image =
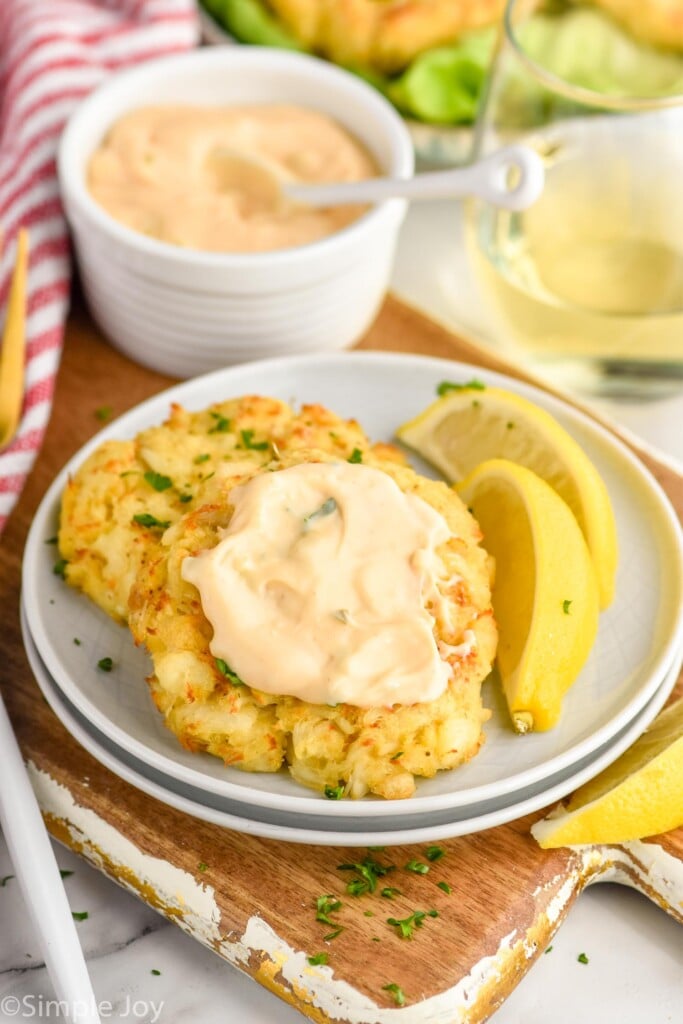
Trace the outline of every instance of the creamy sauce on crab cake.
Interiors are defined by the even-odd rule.
[[[248,685],[267,693],[294,696],[313,704],[348,703],[362,708],[435,701],[445,690],[453,673],[433,635],[436,620],[448,622],[448,603],[440,593],[451,581],[437,549],[453,536],[443,516],[417,495],[403,492],[389,475],[368,466],[345,463],[308,463],[257,476],[230,492],[234,513],[217,546],[183,560],[182,577],[198,588],[204,613],[214,630],[210,653],[223,660]],[[466,637],[461,655],[474,640]]]
[[[92,197],[116,220],[136,231],[173,245],[213,252],[259,252],[299,246],[322,239],[353,222],[368,209],[364,206],[342,206],[317,209],[285,200],[277,183],[349,182],[376,176],[379,168],[361,143],[334,119],[314,110],[292,105],[255,105],[230,107],[152,106],[135,110],[115,122],[92,157],[87,170],[87,184]]]

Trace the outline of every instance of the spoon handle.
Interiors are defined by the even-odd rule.
[[[521,210],[531,205],[541,194],[544,181],[543,161],[535,151],[526,146],[516,145],[498,151],[492,155],[469,166],[452,170],[421,174],[409,179],[370,179],[356,182],[324,185],[284,185],[283,190],[288,198],[315,206],[373,203],[396,197],[421,200],[477,196],[497,206],[513,210]]]

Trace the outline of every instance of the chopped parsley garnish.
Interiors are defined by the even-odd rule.
[[[206,872],[208,868],[208,864],[202,861],[197,866],[197,871],[202,872],[200,873]]]
[[[53,573],[63,579],[67,578],[66,577],[66,568],[68,565],[68,561],[65,559],[59,559],[53,566]]]
[[[112,671],[114,665],[113,661],[111,657],[104,657],[98,661],[97,666],[101,671],[109,672]]]
[[[179,501],[182,503],[187,503],[191,501],[192,499],[192,494],[187,493],[189,494],[183,494],[179,496]]]
[[[384,898],[389,899],[393,899],[395,895],[401,895],[401,891],[397,888],[393,887],[384,887],[381,891],[380,895]]]
[[[404,755],[404,751],[399,751],[393,755],[390,759],[390,761],[395,761],[399,759]]]
[[[562,604],[563,613],[567,615],[570,614],[570,607],[573,602],[570,600],[565,599]]]
[[[547,954],[551,952],[553,948],[553,945],[549,945],[544,951],[545,954]]]
[[[312,523],[321,518],[323,518],[334,513],[337,509],[337,502],[333,497],[329,497],[318,509],[304,517],[304,528],[306,528]]]
[[[316,900],[316,921],[335,927],[337,923],[328,916],[332,913],[335,913],[341,909],[342,905],[341,901],[334,895],[327,894],[318,897]]]
[[[12,874],[5,876],[0,879],[0,887],[5,887],[9,881],[15,878],[16,877]]]
[[[364,910],[364,916],[368,917],[372,917],[374,916],[374,912],[370,910],[366,910],[365,912]]]
[[[235,686],[243,686],[245,685],[243,681],[230,667],[222,658],[216,658],[215,661],[216,666],[220,673],[224,676]]]
[[[45,540],[44,543],[52,545],[57,544],[58,540],[58,536],[56,535]]]
[[[342,781],[341,783],[335,787],[326,785],[324,789],[324,795],[326,799],[333,800],[338,800],[343,798],[345,787]]]
[[[81,641],[79,638],[75,637],[73,639],[73,644],[77,646],[81,646]]]
[[[106,422],[112,417],[113,413],[113,407],[106,405],[99,407],[95,410],[95,416],[99,422]]]
[[[439,881],[436,886],[446,893],[450,895],[452,893],[452,889],[450,885],[445,881]]]
[[[429,865],[415,859],[408,862],[405,866],[405,870],[418,874],[424,875],[430,871]]]
[[[196,456],[193,460],[194,464],[202,464],[210,459],[210,453],[205,453]]]
[[[72,876],[75,872],[71,870],[60,870],[60,875],[62,879],[65,879]]]
[[[506,429],[511,430],[509,429],[513,429],[515,425],[514,422],[510,421],[509,420],[506,424]]]
[[[269,448],[269,441],[255,442],[254,443],[253,438],[255,431],[248,429],[244,429],[240,431],[241,441],[240,447],[249,450],[264,451]]]
[[[87,911],[79,912],[72,912],[72,916],[75,921],[83,921],[89,918],[89,914]]]
[[[170,526],[170,520],[161,520],[149,513],[139,513],[132,517],[133,521],[144,527],[151,528],[164,529],[164,530]]]
[[[382,865],[369,856],[361,862],[338,865],[338,870],[352,871],[359,877],[347,885],[347,891],[354,895],[360,895],[366,892],[374,893],[377,887],[377,880],[395,869],[393,865]]]
[[[444,381],[440,382],[437,388],[437,395],[442,396],[454,391],[473,390],[482,391],[486,389],[486,385],[482,382],[473,378],[470,382],[462,383]]]
[[[151,471],[149,471],[144,473],[144,480],[152,487],[159,492],[165,491],[173,486],[173,482],[168,476]]]
[[[159,976],[161,975],[161,971],[157,969],[151,969],[150,974],[155,976]]]
[[[331,932],[323,936],[323,941],[331,941],[335,939],[340,934],[343,932],[344,928],[340,926]]]
[[[353,464],[357,464],[362,463],[363,459],[363,455],[362,451],[358,448],[354,448],[352,452],[347,461]]]
[[[394,983],[389,983],[389,984],[382,986],[382,990],[388,992],[393,998],[396,1005],[400,1006],[404,1006],[406,1002],[404,992],[398,984]]]
[[[416,911],[404,919],[387,918],[387,923],[395,927],[400,937],[406,939],[411,938],[415,928],[419,928],[423,926],[424,920],[427,916],[434,918],[439,916],[437,910],[433,909],[428,911]]]
[[[329,960],[329,956],[326,952],[323,952],[307,957],[307,961],[311,966],[326,965]]]
[[[587,955],[583,952],[578,955],[577,960],[579,962],[583,964],[587,964],[589,963],[589,959]]]
[[[425,855],[428,861],[435,862],[444,857],[446,852],[443,847],[436,845],[432,845],[427,848]]]
[[[215,422],[214,425],[210,428],[209,433],[224,433],[229,432],[231,428],[231,421],[219,413],[211,410],[210,415],[214,418]]]

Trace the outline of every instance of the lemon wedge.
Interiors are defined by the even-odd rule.
[[[586,539],[597,572],[601,608],[607,607],[613,598],[618,553],[615,521],[607,489],[598,472],[580,446],[550,414],[526,399],[500,388],[485,386],[475,381],[466,386],[456,385],[414,419],[402,425],[397,431],[398,438],[440,470],[451,482],[459,480],[473,470],[479,463],[492,458],[503,458],[527,467],[551,485],[571,508]]]
[[[635,744],[608,768],[573,794],[567,805],[532,827],[532,833],[542,848],[597,843],[618,843],[660,834],[683,825],[683,697],[664,710]]]
[[[501,458],[484,462],[455,487],[482,527],[484,547],[494,556],[496,565],[492,604],[499,629],[498,667],[514,727],[519,732],[550,729],[558,722],[563,696],[576,679],[592,647],[597,632],[599,600],[596,576],[585,539],[570,508],[546,482],[524,467]]]

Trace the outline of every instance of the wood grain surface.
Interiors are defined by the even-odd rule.
[[[364,851],[295,846],[238,834],[184,816],[130,787],[91,758],[66,732],[48,708],[31,676],[22,647],[18,617],[21,555],[30,520],[46,488],[62,465],[100,426],[94,411],[107,404],[117,415],[168,385],[171,380],[135,365],[106,345],[80,304],[71,315],[47,441],[0,543],[0,685],[26,758],[31,764],[48,825],[55,836],[314,1020],[383,1021],[395,1002],[386,984],[399,984],[406,997],[403,1021],[484,1022],[541,954],[584,885],[606,877],[634,884],[680,919],[683,894],[673,898],[651,867],[652,856],[665,868],[683,860],[683,829],[647,843],[582,851],[541,851],[528,833],[533,816],[486,832],[440,843],[447,853],[422,877],[403,869],[412,858],[424,859],[425,846],[393,848],[371,854],[381,863],[397,865],[386,884],[399,888],[402,894],[391,902],[375,894],[354,898],[344,894],[348,877],[337,866],[369,856]],[[491,354],[455,337],[391,297],[361,347],[422,353],[471,362],[523,376]],[[315,899],[322,894],[337,894],[344,905],[334,916],[345,929],[331,943],[322,941],[331,928],[315,921]],[[403,918],[415,910],[438,910],[410,940],[401,939],[385,918]],[[648,455],[642,455],[682,514],[683,480]],[[326,950],[329,966],[309,966],[306,957]],[[436,885],[441,880],[453,887],[450,896]]]

